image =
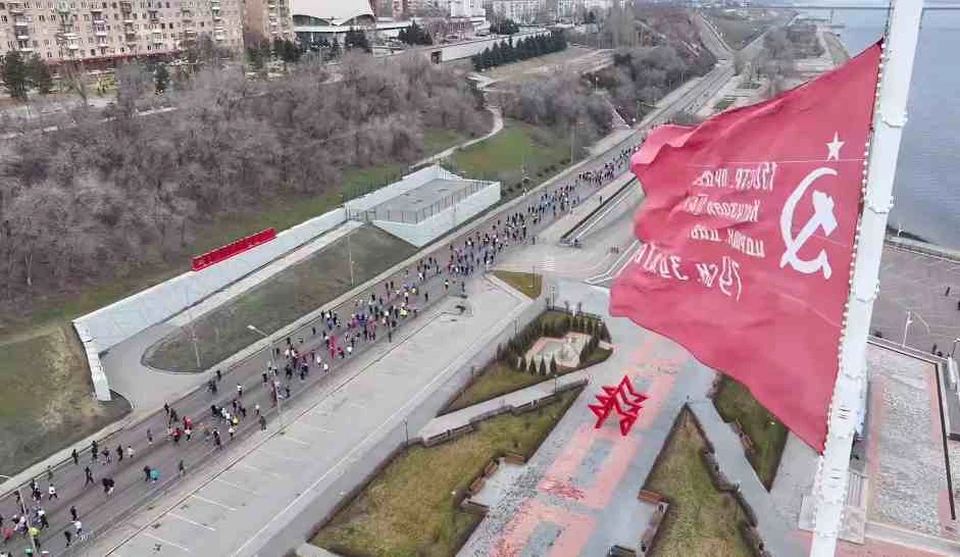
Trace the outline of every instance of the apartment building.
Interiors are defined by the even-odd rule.
[[[173,54],[187,47],[203,35],[207,35],[217,44],[229,49],[242,50],[244,22],[251,8],[258,8],[265,36],[293,36],[289,0],[258,0],[263,6],[246,6],[242,0],[0,0],[0,56],[15,50],[27,55],[38,54],[43,60],[53,64],[71,60],[83,61],[95,67],[99,61],[106,65],[117,58]]]
[[[545,0],[494,0],[492,3],[492,10],[495,15],[519,22],[531,22],[548,7]]]
[[[294,40],[295,36],[293,25],[291,6],[291,0],[246,0],[246,10],[244,26],[250,31],[266,39],[271,40],[275,38]]]

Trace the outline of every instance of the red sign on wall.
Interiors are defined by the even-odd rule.
[[[197,271],[223,261],[272,240],[276,238],[276,231],[273,227],[243,238],[242,238],[224,246],[217,248],[192,259],[192,270]]]

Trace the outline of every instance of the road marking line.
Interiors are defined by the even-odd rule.
[[[188,553],[191,551],[187,548],[154,535],[148,532],[142,531],[143,535],[156,541],[172,546],[181,550]]]
[[[339,471],[346,464],[362,457],[364,450],[368,450],[365,446],[378,437],[385,429],[394,427],[397,417],[409,412],[411,407],[421,404],[428,394],[432,392],[436,384],[448,380],[450,375],[465,364],[468,358],[463,358],[463,354],[472,354],[476,347],[488,344],[494,339],[496,335],[481,335],[462,352],[461,357],[456,359],[419,390],[407,399],[405,403],[359,441],[354,446],[347,454],[331,465],[328,469],[281,510],[273,514],[272,518],[229,555],[235,557],[242,553],[251,543],[262,535],[281,517],[287,513],[331,475]],[[507,318],[500,321],[493,325],[490,330],[500,331],[519,316],[524,307],[520,307],[521,311],[514,309],[507,313]]]
[[[280,436],[280,438],[305,446],[310,446],[310,443],[304,441],[297,438],[293,437],[288,434],[284,434]]]
[[[192,494],[192,497],[197,499],[231,511],[236,511],[237,509],[228,505],[219,502],[196,494]]]
[[[322,427],[306,423],[303,419],[298,421],[291,424],[291,428],[295,425],[304,427],[308,429],[316,430],[325,433],[334,433],[334,430],[329,429]]]
[[[238,462],[234,467],[241,467],[246,468],[258,473],[272,476],[276,478],[282,478],[286,477],[281,474],[270,471],[242,462]]]
[[[260,494],[256,491],[248,488],[223,479],[218,477],[213,481],[218,481],[241,491],[244,491],[256,495]]]
[[[283,454],[274,452],[260,447],[259,451],[265,454],[286,460],[297,462],[310,462],[306,459],[301,459],[287,456]]]
[[[200,523],[176,513],[172,512],[168,512],[167,515],[199,527],[204,528],[210,531],[216,531],[216,529],[207,525]]]

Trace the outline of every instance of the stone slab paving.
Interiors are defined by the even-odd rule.
[[[604,315],[613,338],[614,354],[605,362],[591,367],[591,383],[520,472],[509,473],[489,496],[493,501],[487,516],[458,554],[462,557],[535,555],[541,557],[604,556],[613,544],[637,548],[653,507],[636,498],[683,404],[711,404],[705,397],[715,373],[696,361],[674,343],[624,320],[608,316],[608,290],[562,280],[557,285],[558,304],[582,302],[584,311]],[[594,429],[595,417],[586,406],[604,384],[616,384],[624,374],[629,376],[637,389],[650,397],[632,431],[623,438],[614,419],[598,430]],[[775,532],[781,540],[765,540],[776,555],[800,555],[800,540],[788,535],[789,526],[784,524],[761,527],[762,532]],[[763,522],[780,522],[778,514],[757,512]],[[725,467],[736,458],[724,457],[720,468],[726,473]],[[734,447],[739,451],[740,444],[734,439]]]
[[[949,495],[947,488],[935,370],[934,365],[889,349],[871,350],[868,367],[870,378],[868,409],[869,414],[867,438],[868,472],[873,489],[868,497],[868,519],[894,525],[932,535],[939,535],[950,521],[949,511],[946,507]]]

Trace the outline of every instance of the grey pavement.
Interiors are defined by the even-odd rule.
[[[693,402],[690,407],[703,428],[705,435],[714,443],[716,459],[721,471],[729,481],[739,486],[741,494],[753,510],[758,520],[758,530],[768,550],[777,557],[800,557],[804,554],[795,537],[791,536],[795,525],[788,522],[782,517],[769,494],[760,481],[751,465],[747,459],[739,439],[729,424],[724,422],[717,411],[712,400],[706,399]]]
[[[472,421],[488,417],[537,401],[542,400],[558,392],[564,391],[589,381],[589,370],[579,370],[564,375],[558,376],[553,380],[546,380],[522,389],[452,412],[437,417],[430,421],[417,435],[420,439],[427,441],[446,432],[468,424]]]

